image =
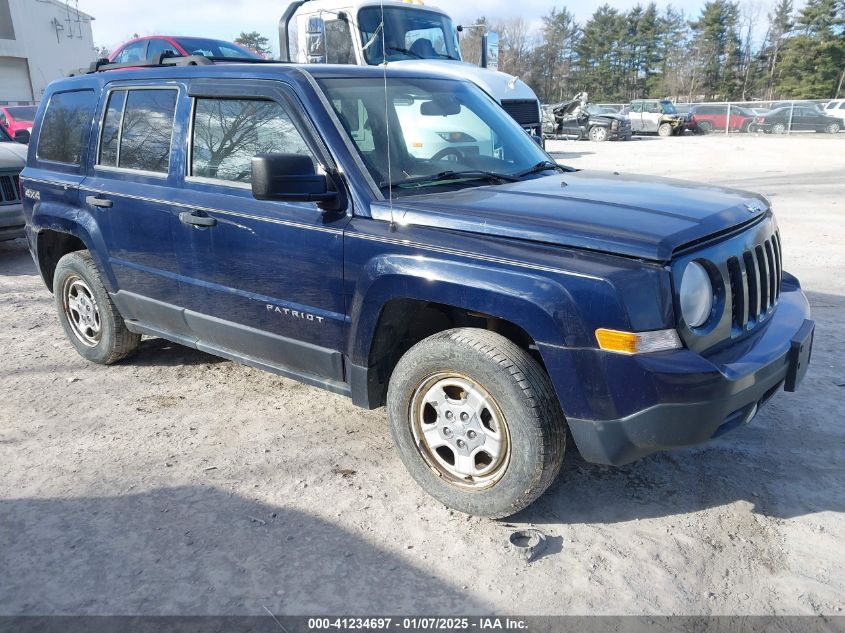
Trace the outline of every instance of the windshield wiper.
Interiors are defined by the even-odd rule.
[[[464,179],[482,179],[500,182],[516,182],[519,177],[511,175],[478,170],[465,170],[461,171],[449,170],[432,175],[418,176],[395,182],[384,181],[379,184],[381,188],[425,184]]]
[[[408,49],[392,46],[386,46],[386,49],[398,52],[403,54],[410,55],[418,59],[424,59],[422,56]]]
[[[545,171],[554,169],[554,170],[566,173],[567,169],[557,163],[547,160],[545,160],[525,170],[514,175],[514,178],[518,179],[526,176]]]

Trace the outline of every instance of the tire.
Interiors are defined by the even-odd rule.
[[[713,127],[711,122],[707,121],[700,121],[698,124],[698,128],[701,134],[708,134],[712,132]]]
[[[71,253],[61,258],[56,268],[53,281],[54,301],[59,319],[67,337],[81,356],[93,362],[108,365],[123,359],[135,351],[141,339],[140,335],[130,332],[110,298],[101,280],[101,276],[89,252],[85,250]]]
[[[600,126],[592,126],[589,131],[589,139],[594,142],[603,142],[608,140],[609,136],[607,128]]]
[[[401,358],[390,379],[387,402],[392,435],[400,457],[411,475],[426,492],[449,507],[471,515],[499,518],[511,515],[528,506],[546,490],[559,473],[565,450],[566,424],[550,379],[542,368],[527,352],[497,333],[479,329],[461,328],[438,333],[416,344]],[[463,408],[474,413],[463,424]],[[454,473],[465,465],[473,474]],[[462,440],[464,444],[464,456],[459,455]],[[428,403],[438,400],[437,408]]]
[[[782,123],[777,123],[771,126],[771,133],[776,134],[785,134],[786,132],[786,126]]]
[[[825,132],[829,133],[830,134],[837,134],[840,130],[840,124],[834,122],[829,124],[825,127]]]
[[[658,130],[658,135],[662,137],[667,137],[672,136],[673,132],[672,125],[668,123],[664,123],[659,125]]]

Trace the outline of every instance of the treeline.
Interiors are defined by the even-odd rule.
[[[670,96],[690,100],[814,99],[833,98],[845,94],[845,0],[809,0],[796,12],[792,0],[779,0],[767,9],[757,0],[711,0],[704,3],[699,15],[691,16],[670,6],[660,11],[653,2],[622,12],[605,3],[584,24],[579,24],[565,7],[554,8],[543,17],[540,29],[532,29],[524,19],[516,18],[488,25],[500,34],[500,70],[517,75],[531,85],[545,103],[562,101],[585,89],[595,101],[626,102],[634,98]],[[463,32],[461,46],[466,59],[477,63],[480,52],[479,29]],[[477,23],[488,23],[482,16]]]

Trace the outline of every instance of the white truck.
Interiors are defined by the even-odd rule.
[[[473,82],[497,101],[532,136],[539,137],[542,133],[540,102],[532,89],[517,77],[496,70],[498,61],[498,39],[493,33],[483,39],[482,68],[462,61],[458,37],[460,27],[456,27],[448,14],[438,8],[423,5],[422,0],[296,0],[288,4],[279,23],[280,53],[283,62],[368,65],[393,64],[433,71]],[[423,129],[430,118],[414,117],[412,126],[427,154],[440,149],[451,141],[442,138],[442,131]],[[478,143],[490,143],[492,139],[477,139]],[[406,115],[413,118],[413,111],[410,107]]]

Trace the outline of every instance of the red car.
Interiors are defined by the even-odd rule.
[[[728,122],[728,104],[705,104],[695,106],[690,110],[698,124],[698,131],[705,134],[715,130],[724,131],[727,126],[729,131],[748,132],[755,119],[755,115],[750,111],[739,106],[730,105],[730,118]]]
[[[31,132],[38,106],[34,105],[29,105],[25,106],[4,106],[0,107],[0,125],[14,138],[17,132],[22,131]]]
[[[194,37],[152,36],[147,36],[132,40],[118,47],[109,57],[109,61],[113,63],[129,63],[150,60],[162,53],[169,52],[175,56],[202,55],[208,57],[240,59],[248,58],[253,59],[260,58],[255,53],[239,45],[226,41]]]

